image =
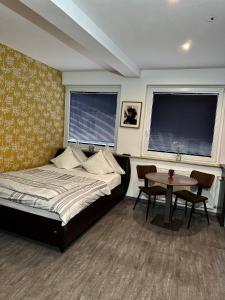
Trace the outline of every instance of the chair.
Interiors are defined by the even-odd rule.
[[[144,179],[144,186],[139,186],[140,192],[139,190],[139,194],[135,202],[133,209],[135,209],[137,203],[139,199],[142,192],[148,195],[148,201],[146,215],[146,221],[147,221],[149,209],[150,204],[151,196],[154,196],[154,200],[153,207],[155,206],[155,202],[157,194],[158,195],[166,195],[166,189],[160,186],[155,185],[153,186],[148,187],[148,181],[145,177],[146,174],[149,173],[153,173],[157,172],[157,170],[156,166],[152,165],[138,165],[136,166],[138,178],[140,179]]]
[[[174,192],[175,197],[176,196],[172,214],[173,215],[177,205],[177,199],[179,198],[186,201],[185,208],[185,215],[186,217],[187,209],[187,202],[193,203],[192,204],[191,210],[190,214],[187,229],[188,227],[189,229],[192,216],[192,214],[194,211],[195,207],[195,203],[199,203],[203,202],[204,206],[205,214],[207,219],[208,225],[209,223],[209,219],[207,211],[206,203],[207,197],[201,195],[202,193],[203,188],[209,189],[211,187],[215,177],[214,175],[193,170],[191,173],[190,177],[195,179],[198,181],[197,188],[198,186],[197,194],[187,190],[182,190]]]

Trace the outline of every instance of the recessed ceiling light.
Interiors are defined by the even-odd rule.
[[[181,0],[167,0],[169,4],[173,4],[172,5],[176,4]]]
[[[182,51],[187,52],[191,49],[192,44],[192,40],[189,40],[185,42],[180,46],[182,47],[180,47]]]

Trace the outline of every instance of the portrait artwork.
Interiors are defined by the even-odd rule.
[[[120,127],[139,128],[140,126],[141,110],[142,106],[142,102],[132,102],[124,101],[123,100],[122,105]]]

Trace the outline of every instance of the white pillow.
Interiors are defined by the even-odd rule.
[[[84,162],[82,164],[83,167],[90,173],[101,175],[112,173],[114,172],[106,160],[103,155],[102,150],[99,151],[99,152],[95,154],[90,157]]]
[[[70,147],[67,147],[64,152],[55,158],[51,159],[51,162],[54,163],[57,168],[70,169],[77,167],[81,164],[80,163],[75,157]]]
[[[76,146],[72,146],[71,148],[74,155],[81,163],[87,160],[87,157],[84,153],[80,148],[78,145],[74,145]]]
[[[108,163],[114,171],[114,172],[119,174],[121,175],[125,174],[125,172],[120,166],[114,157],[112,153],[108,147],[105,147],[104,151],[103,149],[103,154]]]

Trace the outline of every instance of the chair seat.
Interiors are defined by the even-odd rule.
[[[139,189],[143,192],[149,195],[166,195],[166,189],[160,186],[155,186],[147,187],[139,186]]]
[[[192,203],[195,203],[202,202],[208,199],[209,198],[199,195],[197,195],[187,190],[179,190],[181,191],[174,192],[174,195],[178,196],[177,197]]]

